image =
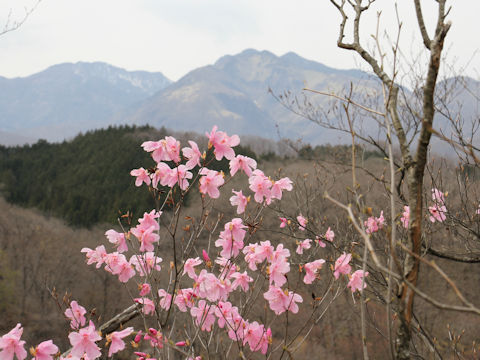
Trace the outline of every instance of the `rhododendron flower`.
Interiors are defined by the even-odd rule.
[[[248,177],[250,177],[252,173],[252,171],[256,169],[257,165],[257,162],[253,159],[246,156],[241,155],[237,155],[236,157],[231,160],[229,164],[231,177],[232,176],[234,176],[239,170],[243,170]]]
[[[404,228],[408,229],[410,217],[410,210],[409,206],[404,206],[404,211],[402,214],[401,221]]]
[[[24,347],[25,341],[21,340],[20,339],[24,330],[19,322],[15,328],[0,338],[0,349],[3,349],[0,353],[0,359],[5,360],[13,360],[15,354],[18,360],[23,360],[27,357],[27,353]]]
[[[151,291],[151,287],[150,284],[146,283],[142,283],[144,284],[139,285],[139,295],[143,297],[144,296],[148,295]]]
[[[196,166],[201,166],[200,160],[202,157],[202,155],[199,149],[197,144],[193,141],[188,141],[191,147],[186,147],[182,149],[182,152],[185,158],[189,160],[187,162],[185,165],[188,170],[192,169]]]
[[[356,290],[361,291],[368,286],[367,285],[363,278],[369,275],[368,271],[364,273],[363,270],[357,270],[351,275],[350,280],[347,286],[351,289],[352,293],[356,291]],[[362,281],[364,282],[363,287],[362,289]]]
[[[238,316],[238,308],[233,306],[230,302],[219,301],[216,308],[215,308],[214,312],[218,319],[218,326],[223,329],[226,323],[230,324],[232,321],[233,317]]]
[[[135,298],[134,300],[135,302],[140,304],[144,306],[143,307],[142,310],[145,315],[153,314],[155,311],[155,306],[152,300],[148,299],[150,298],[142,297],[144,298]]]
[[[192,288],[188,288],[186,289],[179,289],[174,299],[174,304],[178,307],[181,312],[185,312],[187,311],[187,307],[190,308],[193,306],[194,302],[196,296]]]
[[[86,253],[87,262],[87,266],[95,263],[97,269],[101,267],[101,265],[105,262],[107,255],[107,253],[104,246],[100,245],[101,246],[97,246],[95,250],[89,249],[91,248],[82,248],[81,251],[82,252]]]
[[[304,267],[306,274],[303,280],[305,284],[311,284],[315,279],[319,270],[320,270],[325,262],[325,260],[323,259],[319,259],[309,263],[305,263]]]
[[[155,172],[153,175],[152,181],[152,185],[156,190],[158,187],[158,183],[159,183],[163,186],[168,186],[173,187],[178,179],[173,178],[172,180],[172,170],[167,163],[159,162],[157,165]]]
[[[237,135],[229,136],[224,132],[220,131],[217,131],[218,126],[214,126],[210,134],[206,133],[206,134],[209,139],[209,148],[213,145],[215,156],[217,161],[219,161],[224,157],[229,160],[232,160],[235,156],[235,151],[231,148],[236,146],[240,143],[240,139]]]
[[[205,262],[206,263],[212,262],[211,261],[211,260],[208,254],[204,248],[202,251],[202,256]]]
[[[285,228],[287,226],[288,222],[287,218],[283,217],[279,217],[280,221],[281,221],[280,226],[280,228]]]
[[[349,263],[351,260],[352,255],[350,253],[348,254],[343,253],[336,261],[335,263],[334,276],[337,280],[338,279],[340,274],[349,274],[351,271],[351,265],[350,267]]]
[[[296,253],[301,255],[302,254],[304,249],[306,250],[311,248],[311,239],[305,239],[304,241],[298,242],[297,241],[297,246]]]
[[[190,312],[192,316],[196,319],[196,325],[201,327],[201,331],[211,331],[213,325],[215,321],[214,311],[213,306],[207,304],[205,300],[201,300],[197,303],[198,307],[195,306],[191,308]]]
[[[220,234],[220,238],[216,240],[215,245],[223,248],[220,254],[223,257],[228,259],[232,257],[236,257],[241,249],[243,249],[244,245],[243,240],[247,231],[243,230],[248,227],[242,224],[242,219],[238,218],[234,218],[232,221],[225,224],[224,229]]]
[[[216,171],[207,169],[208,168],[203,168],[200,172],[201,176],[199,181],[200,183],[200,192],[203,194],[208,194],[211,198],[215,199],[219,197],[220,193],[218,187],[224,184],[224,179],[221,173]]]
[[[154,243],[158,242],[160,238],[158,234],[153,231],[157,231],[154,226],[147,229],[142,228],[144,227],[137,226],[129,231],[140,241],[140,246],[139,251],[142,252],[148,251],[150,252],[154,250],[153,242]]]
[[[169,183],[167,184],[169,187],[173,187],[178,181],[179,186],[181,190],[185,190],[188,188],[189,184],[188,179],[192,179],[193,175],[188,169],[185,165],[180,165],[176,168],[175,168],[171,170]]]
[[[110,243],[114,244],[117,248],[117,252],[122,253],[128,251],[128,247],[126,243],[125,235],[124,233],[120,233],[112,229],[111,229],[107,231],[106,230],[105,235]]]
[[[249,188],[255,193],[254,198],[256,202],[261,203],[265,200],[268,205],[271,201],[271,193],[272,181],[267,177],[264,174],[261,170],[255,170],[249,178],[249,184],[250,184]]]
[[[194,258],[196,259],[191,258],[187,259],[184,264],[183,274],[183,276],[186,272],[191,279],[195,279],[196,277],[194,267],[199,265],[203,262],[199,259],[199,257]]]
[[[48,340],[41,343],[34,349],[30,350],[35,360],[52,360],[54,359],[54,355],[59,351],[58,346],[54,345],[52,340]]]
[[[229,280],[224,281],[220,281],[214,274],[210,273],[203,269],[197,278],[196,283],[198,286],[199,296],[207,299],[213,302],[221,299],[225,300],[228,296],[228,294],[231,290],[231,285]]]
[[[480,215],[480,204],[477,210],[476,209],[476,214]]]
[[[290,265],[286,258],[282,257],[272,261],[271,265],[268,267],[269,281],[270,284],[274,283],[275,285],[279,287],[286,283],[286,279],[285,274],[290,271]]]
[[[155,256],[154,252],[147,252],[140,255],[133,255],[130,259],[130,264],[134,265],[136,270],[142,277],[149,274],[153,270],[160,271],[161,269],[160,263],[162,262],[162,258]]]
[[[445,201],[445,197],[444,193],[439,190],[435,188],[433,188],[431,189],[432,193],[432,200],[436,203],[443,205]]]
[[[125,348],[125,344],[123,340],[123,338],[124,338],[130,335],[133,331],[133,327],[129,327],[125,329],[124,330],[112,332],[111,334],[107,335],[107,341],[111,341],[109,350],[108,355],[110,357],[115,353],[119,352]]]
[[[232,284],[232,289],[234,290],[239,286],[244,290],[242,291],[247,292],[249,288],[249,283],[253,281],[253,279],[249,276],[248,275],[246,271],[242,272],[244,273],[236,272],[235,272],[230,276],[235,279]]]
[[[303,298],[299,295],[287,290],[283,291],[281,288],[271,285],[268,291],[264,293],[264,297],[269,303],[271,310],[275,312],[275,314],[279,315],[287,310],[293,313],[297,313],[299,309],[296,303],[299,302],[303,302]]]
[[[380,229],[382,229],[385,222],[385,220],[383,216],[383,211],[381,211],[380,217],[376,218],[372,216],[367,219],[368,220],[364,222],[364,224],[366,228],[366,233],[369,234],[377,232]]]
[[[137,187],[141,186],[143,182],[147,185],[147,186],[151,184],[151,180],[148,171],[142,167],[138,169],[131,170],[130,175],[132,176],[136,176],[135,184]]]
[[[94,324],[90,320],[89,326],[85,328],[79,330],[79,332],[71,332],[68,337],[72,346],[71,353],[74,356],[80,358],[86,354],[89,359],[95,359],[101,355],[100,348],[94,343],[101,340],[102,338],[96,331]]]
[[[244,195],[243,196],[242,190],[238,191],[232,190],[232,191],[235,195],[231,197],[230,198],[230,202],[232,206],[237,206],[237,214],[242,214],[245,210],[246,206],[248,202],[248,198]]]
[[[149,328],[149,329],[148,333],[144,335],[144,340],[149,340],[152,347],[163,348],[164,337],[162,332],[158,331],[157,330],[153,328]]]
[[[304,231],[307,223],[308,222],[307,219],[300,214],[301,215],[297,216],[297,220],[299,224],[299,230]]]
[[[280,200],[282,199],[282,190],[285,190],[290,191],[293,189],[292,182],[288,177],[286,177],[274,182],[271,188],[271,196],[272,200],[274,198]]]
[[[64,313],[65,316],[71,321],[70,325],[72,329],[77,329],[81,326],[84,326],[86,322],[86,319],[84,315],[86,314],[86,309],[82,306],[78,305],[77,301],[73,300],[75,301],[71,301],[70,306]]]
[[[158,291],[158,295],[160,300],[159,303],[160,307],[164,309],[164,310],[168,310],[170,308],[172,297],[173,296],[163,289],[159,289]]]
[[[262,339],[264,332],[264,325],[260,325],[258,322],[254,321],[254,322],[248,324],[247,328],[245,330],[243,341],[244,346],[247,342],[248,343],[252,351],[256,351],[260,349],[259,345]]]
[[[157,163],[161,161],[173,161],[176,163],[180,163],[180,142],[171,136],[167,136],[163,139],[158,141],[149,141],[142,143],[141,147],[142,146],[146,152],[152,152],[152,157]]]
[[[445,221],[446,217],[445,213],[447,212],[445,205],[440,206],[436,205],[428,208],[431,215],[428,219],[433,223],[436,221],[441,222]]]
[[[320,237],[316,236],[315,240],[320,247],[325,248],[326,246],[326,245]]]
[[[329,226],[324,236],[326,240],[332,242],[334,241],[334,237],[335,235],[333,231]]]

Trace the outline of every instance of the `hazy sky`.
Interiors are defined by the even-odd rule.
[[[338,34],[339,15],[328,0],[82,0],[42,0],[26,22],[17,30],[0,36],[0,75],[10,77],[29,75],[61,62],[91,61],[102,61],[130,70],[160,71],[172,80],[176,80],[195,68],[212,63],[225,54],[236,54],[247,48],[270,51],[278,55],[293,51],[304,57],[337,68],[358,68],[358,62],[353,54],[335,47]],[[455,0],[449,19],[454,23],[445,44],[449,51],[449,63],[455,63],[456,68],[466,67],[469,75],[480,78],[480,54],[474,52],[480,48],[478,17],[480,10],[480,1]],[[401,37],[403,54],[410,59],[416,56],[421,47],[414,17],[413,0],[401,0],[399,10],[403,24]],[[363,39],[372,44],[370,35],[375,31],[376,13],[379,5],[390,7],[382,10],[381,27],[396,37],[396,22],[394,14],[393,0],[377,0],[377,6],[363,22]],[[30,8],[36,0],[0,0],[0,27],[5,26],[9,12],[12,20],[21,20],[24,15],[25,7]],[[425,17],[428,24],[433,25],[436,9],[434,0],[423,0]],[[434,29],[430,26],[431,35]]]

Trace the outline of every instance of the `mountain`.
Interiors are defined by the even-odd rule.
[[[143,71],[135,71],[131,72],[100,62],[91,63],[79,62],[77,63],[66,63],[55,65],[39,73],[26,77],[9,79],[0,77],[0,129],[5,132],[19,134],[26,137],[43,138],[50,140],[62,140],[88,130],[108,126],[113,115],[130,107],[151,96],[171,83],[162,73],[151,73]]]
[[[342,135],[337,132],[321,129],[315,124],[296,115],[275,99],[270,92],[277,95],[287,91],[299,94],[306,84],[313,89],[330,90],[340,90],[348,86],[352,82],[363,84],[361,88],[378,88],[377,84],[366,73],[356,70],[337,70],[313,61],[307,60],[293,53],[288,53],[279,57],[267,51],[259,51],[248,49],[237,55],[228,55],[221,58],[214,64],[193,70],[182,78],[143,102],[138,108],[126,114],[122,114],[114,121],[138,124],[150,124],[156,127],[162,126],[178,130],[191,130],[202,132],[210,130],[214,124],[230,133],[251,134],[278,139],[278,131],[282,137],[299,138],[316,143],[337,143]],[[329,99],[323,98],[320,103],[327,103]]]

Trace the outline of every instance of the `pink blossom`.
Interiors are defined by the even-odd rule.
[[[71,332],[68,337],[72,346],[71,354],[76,357],[81,358],[86,354],[89,359],[95,359],[101,355],[100,348],[94,343],[102,339],[100,335],[96,331],[94,324],[90,320],[89,326],[85,328],[80,329],[79,332]]]
[[[434,221],[442,222],[446,220],[446,216],[445,214],[447,211],[445,205],[440,206],[436,205],[428,208],[431,215],[429,218],[432,223],[436,222]]]
[[[236,257],[241,249],[243,249],[244,245],[243,240],[245,236],[246,231],[243,229],[248,228],[242,223],[242,219],[238,218],[234,218],[232,221],[225,224],[224,229],[220,234],[220,238],[216,240],[215,245],[223,248],[220,255],[228,259],[232,257]]]
[[[94,250],[87,248],[86,247],[81,249],[81,253],[82,252],[86,253],[87,263],[87,265],[90,265],[96,263],[96,267],[97,269],[101,267],[101,265],[105,262],[107,255],[107,253],[104,246],[100,245]]]
[[[27,357],[27,353],[25,349],[24,350],[25,341],[21,340],[20,339],[24,330],[19,322],[15,328],[0,338],[0,349],[3,349],[0,353],[0,359],[5,360],[13,360],[15,354],[18,360],[23,360]]]
[[[174,179],[169,186],[172,187],[178,182],[179,186],[181,190],[185,190],[188,188],[189,184],[188,179],[192,179],[193,175],[188,169],[185,165],[180,165],[176,168],[172,169],[171,173],[170,175],[172,179]]]
[[[253,281],[253,279],[249,276],[248,275],[246,271],[242,272],[244,273],[236,272],[232,273],[231,277],[235,279],[232,284],[232,289],[234,290],[239,286],[244,290],[242,291],[247,292],[249,288],[249,283]]]
[[[218,326],[223,329],[226,323],[230,324],[234,316],[238,315],[238,309],[237,307],[233,307],[231,303],[229,302],[219,301],[217,306],[214,311],[214,312],[218,319]]]
[[[196,166],[201,166],[200,161],[202,157],[202,155],[199,149],[197,144],[193,141],[188,141],[189,145],[190,143],[191,148],[187,147],[183,148],[182,152],[185,158],[189,160],[187,162],[185,165],[188,170],[192,169]]]
[[[142,229],[148,229],[152,227],[154,227],[155,230],[159,230],[159,225],[157,219],[161,216],[162,212],[158,210],[158,213],[155,209],[150,211],[150,213],[145,212],[143,216],[143,217],[138,220],[139,224],[137,227],[139,227]]]
[[[75,301],[71,301],[70,306],[64,313],[65,316],[71,321],[70,325],[72,329],[77,329],[81,326],[84,326],[86,322],[86,319],[84,315],[86,314],[86,309],[82,306],[78,305],[77,301],[73,300]]]
[[[249,199],[244,195],[243,196],[242,190],[238,191],[232,190],[232,191],[235,195],[231,197],[230,198],[230,202],[232,206],[237,206],[237,214],[241,214],[244,212]]]
[[[125,235],[124,233],[120,233],[112,229],[105,232],[105,236],[107,237],[108,241],[116,246],[119,253],[122,253],[128,251],[128,247],[126,243]]]
[[[107,335],[107,340],[110,340],[111,342],[108,354],[109,358],[113,354],[123,350],[125,348],[125,344],[123,340],[123,338],[129,336],[133,331],[133,327],[129,327],[125,329],[124,330],[112,332],[111,334]]]
[[[142,310],[145,315],[153,314],[155,311],[155,306],[152,300],[148,298],[144,297],[142,298],[136,298],[134,299],[135,303],[139,303],[139,304],[143,305],[143,306]]]
[[[244,346],[247,342],[248,343],[252,351],[256,351],[260,349],[259,345],[260,345],[264,331],[264,326],[259,324],[255,321],[253,322],[248,324],[248,325],[245,331],[243,342]]]
[[[185,289],[179,289],[174,299],[174,304],[178,307],[181,312],[185,312],[187,311],[187,307],[190,308],[193,306],[194,302],[196,296],[192,288],[187,288]]]
[[[199,296],[207,299],[213,302],[221,299],[225,300],[231,290],[231,285],[229,280],[222,281],[217,278],[214,274],[210,273],[203,269],[197,278],[196,283],[198,287]]]
[[[200,192],[203,194],[208,194],[211,198],[215,199],[219,197],[220,193],[218,187],[224,184],[224,180],[222,174],[216,171],[207,169],[208,168],[203,168],[200,172],[201,177],[199,181],[200,183]]]
[[[325,260],[321,259],[319,259],[309,263],[305,263],[304,267],[306,274],[303,280],[305,284],[311,284],[315,279],[319,270],[320,270],[325,262]]]
[[[297,220],[299,224],[299,230],[304,231],[306,227],[308,220],[300,214],[301,215],[297,216]]]
[[[211,261],[211,260],[208,254],[205,249],[202,249],[202,256],[205,262],[206,263],[212,262]]]
[[[194,267],[199,265],[203,262],[199,259],[199,257],[194,258],[196,259],[191,258],[187,259],[184,264],[183,274],[183,276],[186,272],[191,279],[195,279],[196,277]]]
[[[265,200],[268,205],[271,201],[271,193],[272,181],[267,177],[264,174],[261,170],[255,170],[249,178],[249,184],[250,184],[249,188],[255,193],[254,198],[256,202],[261,203]]]
[[[352,293],[356,291],[357,290],[361,292],[367,285],[363,278],[369,275],[368,271],[364,273],[363,270],[357,270],[352,274],[349,282],[347,286],[351,289]],[[362,289],[362,282],[364,282],[363,287]]]
[[[54,355],[59,351],[58,346],[54,345],[52,340],[48,340],[41,343],[33,350],[33,355],[35,360],[52,360],[54,359]]]
[[[162,309],[167,310],[169,309],[171,305],[172,295],[163,289],[159,289],[158,292],[159,300],[160,298],[159,304]]]
[[[436,203],[442,205],[444,204],[445,200],[445,198],[444,193],[439,190],[435,188],[433,188],[431,189],[432,193],[432,200]]]
[[[333,231],[329,226],[324,236],[326,240],[332,242],[334,241],[334,237],[335,235]]]
[[[172,179],[172,170],[168,165],[168,164],[162,162],[158,162],[156,168],[155,172],[153,175],[152,181],[152,185],[156,190],[158,187],[158,182],[159,184],[160,182],[161,186],[166,186],[169,184],[173,184],[170,186],[173,186],[176,182],[176,178]]]
[[[162,258],[155,256],[154,252],[147,252],[140,255],[134,255],[129,259],[130,264],[134,265],[136,270],[142,277],[147,275],[153,270],[160,271],[161,269],[160,263],[162,262]]]
[[[250,177],[252,173],[252,171],[256,169],[257,165],[256,161],[253,159],[246,156],[241,155],[237,155],[235,158],[231,159],[229,164],[231,177],[232,176],[234,176],[239,170],[243,170],[248,177]]]
[[[151,288],[150,284],[146,283],[144,283],[139,285],[139,295],[143,297],[147,295],[151,292]]]
[[[201,327],[201,331],[211,331],[213,325],[215,321],[214,311],[213,307],[207,304],[205,300],[200,300],[198,303],[198,307],[196,306],[192,307],[190,311],[192,317],[196,318],[196,324]]]
[[[288,222],[287,218],[283,217],[279,217],[280,221],[281,221],[280,226],[280,228],[285,228],[287,226]]]
[[[476,209],[476,214],[480,215],[480,204],[477,210]]]
[[[280,200],[282,199],[282,190],[285,190],[290,191],[293,189],[292,182],[288,177],[286,177],[274,182],[271,189],[271,195],[272,199],[274,198]]]
[[[311,248],[311,239],[305,239],[304,241],[298,242],[297,241],[297,246],[296,253],[301,255],[302,253],[303,255],[303,250],[306,250]]]
[[[285,290],[285,291],[278,287],[271,285],[268,291],[264,293],[264,297],[269,303],[271,310],[275,312],[275,314],[279,315],[287,310],[293,313],[297,313],[299,309],[296,303],[299,302],[304,302],[301,296],[290,291]]]
[[[404,228],[408,229],[410,217],[410,210],[409,206],[404,206],[404,211],[402,214],[401,221]]]
[[[316,236],[315,240],[320,247],[325,248],[326,246],[327,245],[323,242],[322,238],[321,238],[318,236]]]
[[[142,228],[144,227],[137,226],[129,231],[140,241],[140,246],[139,251],[142,252],[148,251],[150,252],[154,250],[153,244],[159,242],[160,236],[153,231],[157,231],[154,226],[147,229]]]
[[[274,260],[268,268],[269,280],[270,284],[274,283],[275,285],[279,287],[286,283],[286,279],[285,274],[290,271],[290,265],[286,258],[282,257]]]
[[[213,145],[215,156],[217,161],[219,161],[224,157],[231,161],[235,156],[235,151],[231,148],[237,146],[240,142],[240,138],[236,135],[229,137],[226,133],[221,131],[217,131],[217,126],[214,126],[210,134],[206,133],[206,134],[209,139],[209,148]]]
[[[350,253],[348,254],[343,253],[336,261],[335,263],[334,276],[337,280],[338,279],[340,274],[349,274],[351,270],[351,265],[350,267],[349,263],[351,260],[352,255]]]
[[[130,175],[132,176],[136,176],[136,179],[135,184],[137,187],[141,186],[143,182],[148,186],[149,184],[150,186],[151,180],[148,171],[142,167],[138,169],[131,170]]]
[[[163,348],[163,344],[166,339],[164,339],[163,333],[153,328],[149,328],[148,333],[144,335],[144,340],[149,340],[150,342],[151,347]],[[150,359],[145,359],[148,360]]]
[[[145,151],[149,152],[153,152],[152,155],[153,158],[157,163],[161,161],[173,161],[176,163],[180,163],[180,142],[170,136],[168,136],[163,139],[156,142],[150,141],[145,142],[141,145]]]

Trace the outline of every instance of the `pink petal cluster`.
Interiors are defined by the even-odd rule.
[[[201,177],[199,181],[200,183],[200,192],[203,194],[208,194],[211,198],[215,199],[219,197],[220,193],[218,187],[224,184],[224,179],[222,174],[214,170],[210,170],[206,168],[202,168],[200,172]]]
[[[152,157],[157,163],[163,161],[173,161],[176,163],[180,163],[180,142],[171,136],[167,136],[163,139],[158,141],[150,141],[144,142],[141,146],[148,152],[152,152]]]
[[[124,330],[112,332],[111,334],[107,335],[107,340],[111,341],[108,355],[110,358],[113,354],[118,352],[124,350],[125,346],[123,339],[124,338],[130,335],[133,331],[133,327],[129,327],[125,329]]]
[[[143,305],[142,312],[146,315],[153,314],[155,311],[155,306],[153,302],[153,301],[148,298],[144,297],[140,298],[136,298],[134,299],[135,303],[137,303]]]
[[[13,360],[15,354],[18,360],[23,360],[27,357],[27,353],[24,347],[26,341],[20,340],[23,332],[23,329],[20,323],[18,323],[15,328],[0,338],[0,349],[3,349],[0,353],[0,359],[5,360]]]
[[[163,289],[159,289],[158,291],[159,301],[159,305],[162,309],[167,310],[170,308],[172,299],[172,295],[167,292],[167,291]]]
[[[244,195],[243,194],[242,190],[238,191],[232,190],[232,191],[235,195],[231,197],[229,199],[232,206],[237,206],[237,214],[241,214],[244,213],[249,199]]]
[[[123,254],[119,254],[118,252],[107,254],[105,264],[106,262],[105,270],[109,272],[113,275],[118,275],[119,281],[125,283],[136,274],[134,269],[133,269],[132,265],[126,258]]]
[[[335,235],[333,231],[329,226],[324,236],[325,238],[325,240],[332,242],[334,241],[334,237]]]
[[[128,247],[126,242],[125,235],[124,233],[120,233],[112,229],[105,232],[105,236],[107,237],[108,241],[116,246],[119,253],[122,253],[128,251]]]
[[[130,232],[139,240],[140,244],[140,252],[153,251],[154,249],[153,243],[158,242],[160,237],[156,232],[159,230],[159,225],[156,219],[160,217],[161,213],[153,210],[149,213],[145,212],[143,218],[139,219],[139,223],[136,227],[131,229]]]
[[[197,277],[195,272],[194,267],[200,265],[202,262],[199,257],[194,258],[196,259],[191,258],[187,259],[184,264],[183,274],[183,276],[186,272],[191,279],[195,279]]]
[[[308,220],[300,214],[301,215],[297,216],[297,220],[299,224],[299,230],[304,231],[306,227]]]
[[[296,294],[291,291],[283,290],[279,287],[274,286],[270,286],[269,290],[264,294],[264,298],[269,302],[270,309],[275,312],[275,314],[279,315],[285,311],[289,311],[293,313],[297,313],[299,309],[297,303],[303,303],[303,298],[298,294]]]
[[[189,145],[190,143],[190,148],[186,147],[182,149],[183,156],[188,160],[186,164],[185,165],[188,170],[192,169],[196,166],[201,166],[200,159],[202,158],[202,154],[199,149],[197,144],[193,141],[188,141]]]
[[[130,264],[134,266],[139,275],[143,277],[149,274],[153,270],[160,271],[161,269],[160,263],[162,262],[162,258],[155,256],[154,252],[148,252],[138,255],[133,255],[130,259]]]
[[[71,332],[68,337],[72,346],[71,354],[79,359],[85,355],[90,359],[95,359],[101,356],[101,352],[99,347],[95,343],[103,338],[99,335],[96,331],[94,324],[90,320],[89,326],[81,329],[77,332]]]
[[[272,181],[267,177],[266,177],[262,171],[257,169],[252,174],[249,178],[249,184],[250,184],[249,188],[255,193],[254,198],[256,202],[261,203],[265,202],[270,205],[271,201],[271,193]]]
[[[312,262],[306,263],[304,267],[306,274],[303,280],[305,284],[310,284],[316,279],[318,272],[322,267],[325,262],[325,260],[323,259],[319,259]]]
[[[476,214],[480,215],[480,203],[479,206],[477,210],[476,209]]]
[[[381,217],[376,218],[372,216],[367,219],[368,220],[364,222],[364,224],[366,228],[366,232],[367,234],[371,234],[377,232],[378,232],[378,230],[382,229],[385,223],[385,220],[383,216],[383,211],[381,211],[380,216]]]
[[[232,288],[234,291],[237,287],[241,287],[244,292],[247,292],[249,288],[249,283],[253,281],[253,279],[249,276],[248,275],[246,271],[242,272],[244,273],[237,272],[231,273],[231,277],[235,279],[232,284]]]
[[[433,223],[437,221],[442,222],[446,220],[446,214],[447,210],[445,204],[445,195],[439,190],[433,187],[432,192],[432,198],[434,202],[434,206],[430,206],[428,209],[431,215],[428,219]]]
[[[87,263],[87,265],[96,264],[96,269],[100,268],[103,263],[105,262],[107,255],[107,253],[104,246],[100,245],[94,250],[87,248],[86,247],[81,249],[81,252],[86,253]]]
[[[274,182],[271,188],[271,195],[272,199],[276,199],[281,200],[282,198],[282,194],[283,190],[291,191],[293,188],[292,181],[287,177],[281,179]]]
[[[242,219],[238,218],[234,218],[232,221],[225,224],[224,229],[220,234],[220,238],[216,240],[215,245],[222,248],[220,255],[225,258],[236,257],[244,246],[243,242],[246,232],[244,229],[248,227],[243,224]]]
[[[335,264],[334,272],[334,276],[337,280],[339,278],[340,274],[349,274],[351,271],[351,267],[349,263],[351,260],[352,255],[350,253],[348,254],[343,253],[336,261]]]
[[[280,222],[281,220],[280,227],[281,228],[285,228],[287,226],[288,222],[287,218],[283,217],[279,217]]]
[[[48,340],[38,344],[33,351],[33,355],[35,360],[52,360],[54,359],[54,355],[58,353],[59,350],[57,346],[53,344],[53,340]]]
[[[297,246],[296,253],[301,255],[302,253],[303,255],[303,250],[306,250],[311,248],[311,239],[306,239],[300,242],[297,242]]]
[[[190,311],[191,315],[196,319],[196,325],[201,327],[202,331],[211,331],[213,325],[215,321],[214,308],[213,306],[208,304],[205,300],[200,300],[197,305],[192,307]]]
[[[147,186],[151,184],[151,179],[149,174],[147,170],[142,167],[140,168],[131,170],[130,175],[136,177],[135,185],[138,187],[141,186],[143,182],[147,185]]]
[[[235,158],[231,159],[229,164],[231,177],[232,176],[233,176],[240,170],[244,171],[247,176],[249,177],[252,175],[252,171],[256,169],[257,165],[257,162],[253,159],[246,156],[241,155],[237,155]]]
[[[362,279],[370,274],[367,272],[363,273],[363,270],[357,270],[351,275],[350,280],[347,286],[351,289],[352,293],[358,290],[360,293],[363,289],[367,287],[367,283]],[[362,282],[364,282],[363,287],[362,289]]]
[[[213,145],[215,156],[217,161],[219,161],[224,157],[229,160],[232,160],[235,156],[235,151],[231,148],[236,146],[240,143],[240,139],[237,135],[229,136],[223,131],[217,131],[218,127],[214,126],[210,134],[206,133],[206,134],[209,139],[209,148]]]
[[[409,206],[404,206],[404,211],[403,211],[401,219],[400,219],[402,224],[404,228],[408,229],[410,217],[410,210]]]
[[[79,329],[80,327],[85,325],[86,321],[86,319],[84,315],[86,314],[86,309],[82,306],[77,303],[77,301],[73,300],[75,301],[71,301],[70,306],[64,313],[65,316],[71,321],[69,326],[73,329]]]

